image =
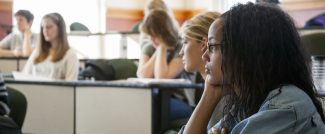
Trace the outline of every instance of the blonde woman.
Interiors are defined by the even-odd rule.
[[[70,48],[67,37],[66,28],[65,22],[61,15],[57,13],[51,13],[44,16],[42,20],[40,34],[40,42],[38,48],[34,50],[32,54],[29,58],[23,70],[23,74],[24,73],[35,75],[48,77],[57,80],[61,80],[76,81],[78,77],[79,60],[78,60],[75,52]]]
[[[201,77],[205,79],[207,75],[205,72],[205,66],[206,62],[202,60],[202,56],[206,50],[207,49],[208,33],[210,25],[218,18],[221,14],[217,12],[205,12],[192,18],[184,23],[180,30],[180,34],[182,38],[183,42],[183,46],[179,54],[183,56],[182,60],[183,60],[184,65],[184,69],[188,72],[198,72],[203,76]],[[222,117],[223,113],[222,114],[223,102],[226,100],[222,100],[217,106],[214,111],[213,115],[210,119],[210,121],[208,125],[208,129],[210,129],[214,125],[219,122]]]
[[[178,31],[175,27],[171,17],[163,10],[156,9],[149,12],[140,28],[141,31],[148,35],[152,43],[144,45],[142,48],[142,54],[140,58],[139,65],[137,72],[137,76],[140,78],[156,78],[165,79],[182,78],[186,77],[186,73],[183,71],[182,56],[178,54],[182,47],[180,39],[178,35]],[[193,90],[175,89],[172,94],[172,97],[170,101],[170,110],[171,120],[189,117],[192,113],[193,109],[192,106],[195,106],[194,101],[194,95]]]

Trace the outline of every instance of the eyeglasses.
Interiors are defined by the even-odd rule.
[[[210,52],[212,52],[213,48],[212,50],[212,46],[217,46],[221,44],[210,44],[208,41],[207,45],[209,53]]]

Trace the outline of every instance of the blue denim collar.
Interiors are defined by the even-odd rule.
[[[281,87],[275,89],[270,92],[262,104],[261,107],[268,101],[280,93],[280,89],[286,86],[294,86],[290,84],[289,85],[285,85]]]

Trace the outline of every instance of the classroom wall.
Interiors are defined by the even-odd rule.
[[[285,7],[289,15],[294,19],[296,23],[296,27],[300,27],[298,28],[304,27],[305,23],[312,18],[320,14],[321,14],[325,13],[325,0],[282,0],[281,4]]]
[[[295,11],[288,11],[289,15],[295,20],[296,26],[300,28],[303,27],[304,27],[305,23],[314,17],[318,15],[323,14],[325,13],[325,9],[317,9],[313,10],[309,10]]]
[[[106,11],[106,31],[114,31],[129,32],[134,25],[138,22],[142,20],[144,16],[143,11],[144,7],[149,0],[123,0],[115,1],[111,0],[107,0],[105,1]],[[209,0],[196,0],[164,0],[165,2],[173,11],[176,19],[179,23],[181,25],[188,19],[196,15],[206,11],[208,10],[208,2]]]
[[[12,13],[12,1],[7,1],[9,0],[3,1],[5,0],[0,0],[0,25],[3,24],[8,25],[12,25],[12,18],[13,14]],[[6,35],[7,37],[7,31],[11,30],[10,29],[9,27],[0,27],[0,42]]]
[[[144,10],[138,9],[121,9],[111,8],[107,8],[106,11],[106,31],[116,31],[129,32],[134,24],[138,23],[137,22],[142,20],[144,16],[143,11]]]

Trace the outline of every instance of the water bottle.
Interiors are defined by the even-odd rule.
[[[325,87],[324,83],[325,84],[324,80],[325,76],[325,54],[324,56],[322,55],[316,55],[318,56],[314,56],[310,57],[312,58],[312,73],[314,81],[314,83],[318,91],[325,91]]]

